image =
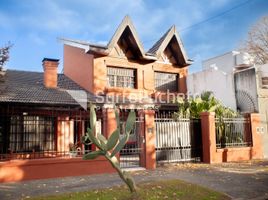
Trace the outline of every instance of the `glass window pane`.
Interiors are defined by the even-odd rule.
[[[107,67],[107,85],[110,87],[122,87],[131,88],[135,88],[135,79],[136,81],[135,74],[135,69],[131,69],[112,67]]]
[[[177,92],[178,90],[178,74],[167,73],[159,72],[155,72],[155,89],[159,91],[165,91],[169,90],[171,92]]]

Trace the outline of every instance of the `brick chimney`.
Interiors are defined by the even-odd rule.
[[[58,78],[57,72],[59,61],[59,59],[55,59],[45,58],[41,61],[43,62],[44,78],[44,86],[48,88],[56,88],[57,86],[57,76]]]

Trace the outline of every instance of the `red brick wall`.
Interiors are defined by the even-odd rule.
[[[239,161],[255,159],[263,159],[263,153],[260,134],[256,132],[259,125],[260,119],[259,114],[250,114],[251,127],[252,137],[252,147],[244,147],[232,148],[216,149],[216,144],[215,121],[215,113],[210,113],[206,112],[201,114],[202,131],[203,153],[203,162],[208,163],[219,163],[226,162]]]
[[[84,50],[66,45],[64,45],[64,74],[86,90],[93,93],[93,55],[87,54],[86,54]]]
[[[0,163],[0,183],[7,182],[15,182],[27,180],[55,178],[59,177],[76,176],[95,174],[106,173],[112,173],[116,171],[112,167],[108,161],[106,161],[104,157],[100,157],[94,160],[82,160],[82,158],[61,158],[63,159],[57,158],[46,159],[26,160],[14,160]]]

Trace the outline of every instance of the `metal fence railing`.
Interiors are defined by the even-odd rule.
[[[129,139],[120,152],[120,167],[125,168],[139,167],[142,166],[142,162],[143,160],[141,159],[144,152],[144,141],[145,143],[144,136],[145,127],[144,120],[144,116],[138,116],[135,122],[134,127],[130,134]],[[126,123],[126,119],[128,115],[128,112],[122,112],[123,116],[121,116],[121,131],[123,131],[124,132]],[[122,132],[121,137],[122,137],[124,133],[123,134]]]
[[[236,147],[251,146],[252,144],[252,139],[251,126],[249,118],[245,117],[241,117],[237,118],[224,118],[220,119],[216,118],[215,122],[216,128],[216,147],[219,148],[232,147]]]
[[[62,111],[56,110],[36,109],[29,107],[19,108],[21,107],[0,107],[0,161],[3,161],[15,159],[40,159],[47,158],[70,157],[81,156],[86,153],[91,151],[91,145],[85,145],[81,143],[81,138],[85,133],[89,123],[88,113],[77,110],[70,110]],[[71,145],[75,145],[72,149]],[[99,118],[102,116],[98,114]]]
[[[198,119],[184,119],[162,118],[155,118],[156,134],[156,160],[159,162],[167,162],[196,161],[200,161],[202,156],[202,144],[201,125],[201,121]]]

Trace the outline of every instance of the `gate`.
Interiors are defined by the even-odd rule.
[[[202,153],[202,144],[201,125],[201,121],[198,119],[184,119],[162,118],[155,118],[156,134],[156,159],[158,163],[165,162],[174,162],[197,161],[201,161]]]
[[[144,116],[140,116],[136,118],[136,119],[134,127],[130,134],[129,140],[128,141],[124,147],[120,152],[120,167],[125,168],[130,168],[139,167],[143,166],[144,157],[143,159],[144,151],[144,145],[145,141],[144,134]],[[126,122],[121,122],[121,130],[124,130]]]

